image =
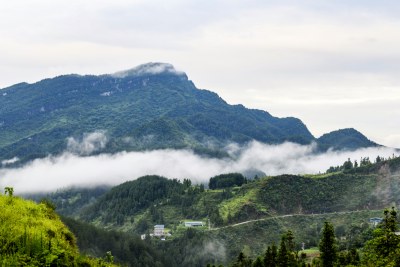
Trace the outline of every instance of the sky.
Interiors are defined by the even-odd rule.
[[[400,147],[400,2],[395,0],[334,0],[282,0],[278,1],[258,0],[241,1],[231,0],[200,1],[180,0],[163,1],[143,0],[87,0],[83,1],[71,0],[14,0],[0,6],[0,89],[21,82],[33,82],[63,74],[104,74],[129,69],[146,62],[166,62],[185,72],[198,88],[208,89],[217,93],[230,104],[242,104],[247,107],[265,110],[278,117],[299,117],[316,137],[336,129],[352,127],[360,131],[373,141],[391,147]]]

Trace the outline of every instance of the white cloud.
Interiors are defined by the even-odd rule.
[[[1,165],[4,166],[9,165],[15,163],[19,161],[19,158],[17,157],[16,157],[6,160],[1,161]]]
[[[84,134],[82,138],[77,140],[73,137],[71,137],[67,138],[67,151],[68,151],[75,154],[82,155],[89,155],[94,152],[104,149],[108,141],[107,137],[103,131],[96,131],[98,132],[86,133]]]
[[[6,168],[0,169],[0,187],[13,186],[17,193],[49,191],[71,186],[89,186],[105,184],[116,185],[128,180],[134,180],[141,176],[154,174],[172,178],[189,178],[196,183],[208,183],[208,178],[222,173],[235,172],[258,169],[269,175],[275,175],[287,173],[299,174],[323,172],[331,166],[340,165],[349,158],[357,161],[362,157],[369,157],[374,160],[378,155],[388,157],[395,153],[394,149],[382,148],[374,148],[362,149],[352,152],[337,152],[330,151],[326,153],[317,155],[313,153],[315,149],[314,145],[306,146],[290,143],[286,143],[279,145],[267,145],[256,142],[252,142],[247,145],[238,149],[234,149],[236,155],[232,158],[218,159],[206,158],[195,154],[191,151],[185,150],[160,150],[141,152],[124,152],[112,155],[106,154],[84,157],[67,153],[57,157],[50,157],[42,159],[37,159],[19,168]]]
[[[129,70],[122,71],[112,74],[112,76],[119,78],[123,78],[129,76],[138,76],[146,74],[151,74],[170,73],[179,75],[185,73],[176,70],[172,64],[166,63],[146,63]]]

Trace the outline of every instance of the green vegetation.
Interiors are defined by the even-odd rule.
[[[60,220],[54,211],[53,207],[46,202],[39,204],[13,196],[13,188],[7,186],[5,190],[5,195],[0,195],[0,264],[3,266],[112,266],[101,259],[92,259],[80,255],[76,243],[76,238],[72,233]]]
[[[243,264],[252,264],[260,267],[265,261],[265,257],[300,265],[309,264],[321,267],[326,251],[315,249],[320,245],[324,230],[329,228],[330,238],[334,229],[334,252],[334,265],[366,265],[366,259],[375,260],[378,267],[382,262],[393,263],[397,250],[397,239],[394,234],[395,228],[391,226],[385,230],[380,226],[375,231],[368,219],[381,216],[382,209],[393,203],[398,203],[400,182],[398,178],[400,167],[400,158],[390,158],[374,163],[357,165],[338,172],[304,176],[286,175],[249,180],[241,185],[219,189],[205,189],[203,185],[194,185],[187,179],[180,181],[157,176],[147,176],[117,186],[101,194],[97,194],[93,203],[83,202],[86,207],[72,215],[79,220],[86,220],[90,225],[66,218],[64,220],[78,237],[78,243],[84,252],[94,256],[104,256],[107,251],[111,251],[116,261],[125,264],[140,264],[152,266],[204,266],[208,263],[216,265]],[[50,195],[50,200],[57,199],[62,195],[65,203],[75,204],[78,195],[78,191],[63,191]],[[149,237],[155,224],[164,224],[171,235],[165,235],[162,240],[158,237]],[[200,221],[208,223],[205,227],[188,228],[183,225],[183,221]],[[388,211],[385,215],[387,225],[394,225],[394,212]],[[391,250],[377,252],[384,240],[389,240]],[[138,240],[140,234],[147,234],[144,241]],[[99,230],[91,225],[103,228]],[[328,228],[325,222],[329,222]]]
[[[337,252],[334,228],[332,224],[328,222],[325,222],[322,231],[322,236],[319,244],[320,256],[321,262],[324,267],[333,267],[335,262],[337,258]]]
[[[359,132],[352,128],[343,129],[334,131],[323,135],[318,139],[318,143],[321,149],[327,149],[331,148],[336,149],[344,149],[342,148],[350,149],[354,149],[366,147],[378,146],[377,144],[369,140]]]
[[[241,144],[254,140],[271,144],[276,144],[289,141],[301,144],[309,144],[313,141],[317,141],[321,150],[325,150],[331,147],[342,149],[352,149],[377,145],[354,130],[341,130],[316,140],[304,124],[297,118],[277,118],[264,111],[245,108],[241,105],[230,105],[213,92],[197,89],[185,74],[161,73],[118,77],[110,75],[93,76],[65,75],[40,81],[33,84],[21,83],[1,90],[5,93],[0,98],[0,126],[2,134],[0,138],[0,161],[16,157],[20,158],[19,164],[51,154],[56,156],[67,148],[67,138],[72,137],[80,141],[86,132],[103,131],[107,136],[109,143],[100,151],[109,153],[169,148],[191,148],[197,153],[218,157],[229,156],[223,149],[227,142],[235,142]],[[213,146],[204,145],[211,142]]]
[[[385,209],[383,222],[378,225],[376,229],[369,228],[364,232],[369,232],[373,231],[373,235],[368,239],[359,247],[352,246],[342,249],[338,252],[338,247],[339,237],[335,236],[334,225],[326,220],[320,235],[319,250],[314,249],[302,250],[296,249],[295,237],[290,229],[281,236],[281,241],[278,249],[275,245],[268,246],[263,255],[258,255],[254,260],[243,252],[238,253],[237,260],[228,265],[233,267],[240,266],[247,266],[251,267],[258,266],[264,267],[277,266],[320,266],[324,267],[349,266],[399,266],[400,262],[400,237],[397,232],[398,226],[397,213],[393,207],[391,210]],[[308,254],[312,254],[311,260]],[[211,264],[208,266],[216,266]]]
[[[73,219],[65,217],[61,217],[62,221],[68,226],[77,238],[77,244],[81,252],[96,257],[102,257],[108,253],[106,252],[112,252],[115,262],[130,266],[153,266],[157,267],[166,266],[173,266],[168,258],[163,256],[160,252],[156,251],[147,241],[142,241],[138,236],[114,231],[107,231],[89,224],[77,221]]]
[[[61,214],[65,216],[75,216],[81,213],[83,209],[92,204],[101,196],[110,190],[111,187],[107,186],[98,186],[93,188],[82,188],[76,187],[65,189],[59,190],[53,193],[48,193],[26,194],[22,195],[24,198],[31,199],[37,202],[47,199],[55,205],[57,213]]]
[[[397,212],[393,207],[391,210],[386,209],[384,212],[384,220],[374,232],[374,238],[367,242],[364,250],[364,254],[363,261],[366,265],[381,266],[400,266],[400,236],[398,232],[398,228]]]
[[[209,184],[209,188],[212,189],[220,189],[237,186],[241,186],[242,184],[246,183],[246,179],[242,174],[238,173],[231,173],[227,174],[223,174],[210,178]]]

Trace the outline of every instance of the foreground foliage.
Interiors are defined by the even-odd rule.
[[[400,237],[398,231],[397,211],[393,208],[391,210],[386,209],[384,212],[384,220],[374,232],[374,238],[366,243],[364,251],[364,256],[363,260],[366,266],[400,266]]]
[[[112,266],[102,259],[92,259],[80,255],[76,243],[76,239],[72,232],[61,222],[53,207],[47,202],[38,204],[13,196],[13,190],[9,186],[6,190],[6,195],[0,195],[0,265],[3,266],[104,266]]]

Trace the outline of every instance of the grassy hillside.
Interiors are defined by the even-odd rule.
[[[72,233],[61,221],[50,205],[45,203],[38,204],[12,196],[12,188],[7,188],[7,195],[0,195],[0,248],[0,264],[3,266],[100,266],[112,266],[101,260],[91,259],[80,255],[76,243],[76,238]]]

